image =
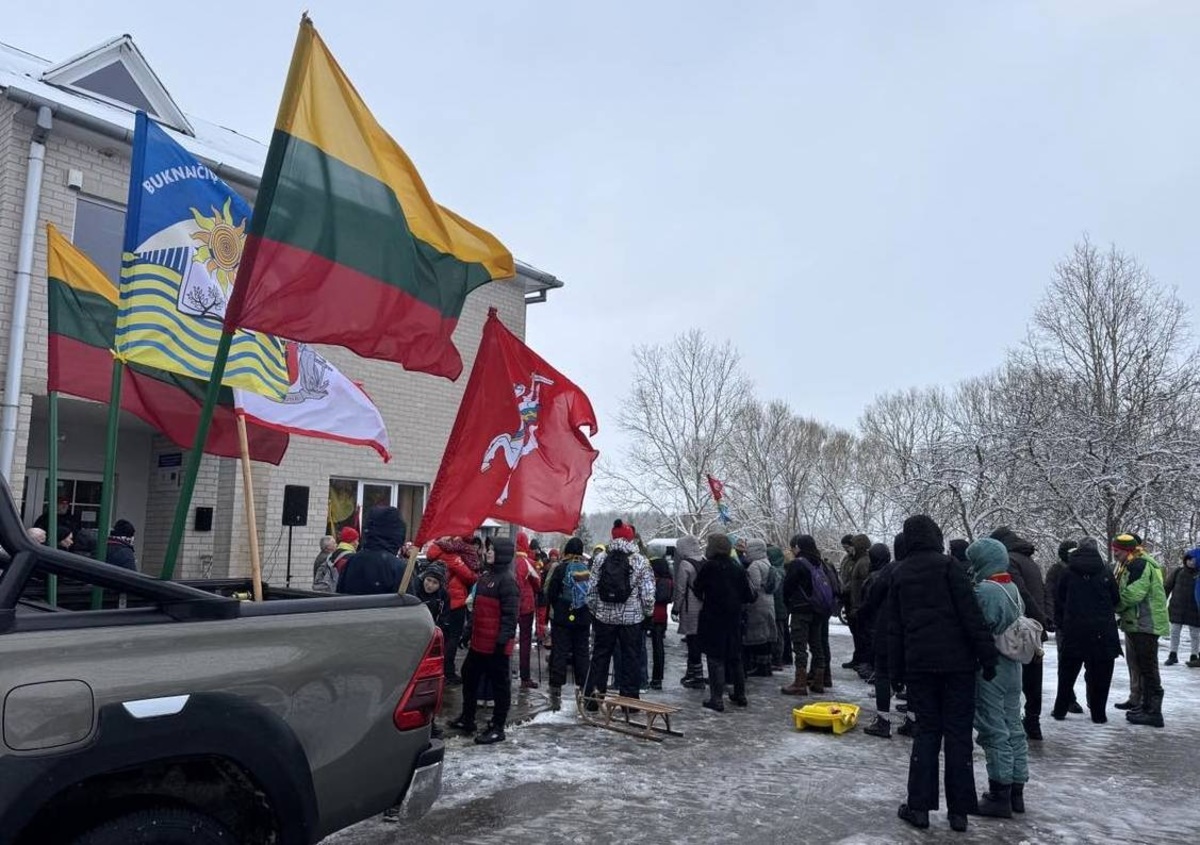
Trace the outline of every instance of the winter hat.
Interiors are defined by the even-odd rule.
[[[529,536],[524,532],[518,532],[516,539],[516,547],[518,552],[525,553],[527,556],[531,551],[531,545]]]
[[[949,547],[951,557],[961,562],[968,562],[967,550],[970,543],[964,539],[955,539],[950,542]]]
[[[733,546],[728,536],[724,534],[714,534],[709,537],[706,546],[706,557],[711,558],[721,556],[728,557],[732,554]]]
[[[1093,537],[1083,537],[1072,551],[1094,551],[1099,553],[1099,544]]]
[[[604,553],[606,550],[606,546],[603,544],[596,544],[593,548],[593,553]]]
[[[582,539],[577,537],[572,537],[567,542],[564,549],[564,554],[571,555],[582,556],[584,551],[584,547]]]
[[[494,566],[498,567],[511,565],[515,555],[515,549],[512,540],[504,537],[498,537],[493,540],[494,562]]]
[[[339,542],[346,543],[353,543],[357,542],[360,536],[358,530],[351,526],[344,526],[339,533]]]
[[[1118,535],[1112,540],[1111,545],[1112,549],[1130,552],[1137,551],[1143,544],[1143,540],[1137,534],[1131,533],[1123,533]]]
[[[447,584],[447,569],[443,563],[436,561],[430,561],[421,574],[421,579],[431,577],[437,579],[443,587]]]
[[[1009,563],[1008,551],[1002,542],[991,538],[983,538],[971,544],[967,550],[967,556],[978,579],[984,579],[1006,571]]]
[[[853,535],[847,534],[841,538],[840,545],[845,546],[852,545]]]
[[[1067,563],[1070,552],[1080,545],[1074,540],[1065,540],[1058,546],[1058,556],[1061,561]]]
[[[791,539],[790,544],[797,554],[804,557],[814,564],[821,562],[821,557],[814,538],[810,535],[796,535]]]
[[[72,527],[61,522],[57,525],[56,538],[56,544],[60,546],[65,539],[73,534]]]
[[[126,538],[131,538],[135,536],[135,527],[130,521],[123,519],[119,519],[113,526],[110,536]]]
[[[87,556],[93,556],[98,546],[98,532],[94,529],[81,529],[74,532],[73,543],[71,551],[77,554]]]
[[[622,520],[618,519],[614,521],[611,535],[613,540],[619,540],[633,541],[635,537],[635,529],[630,525],[625,524]]]

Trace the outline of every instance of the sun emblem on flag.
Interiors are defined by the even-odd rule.
[[[192,259],[197,263],[203,264],[211,276],[216,279],[223,292],[228,295],[233,285],[241,258],[246,236],[245,231],[246,223],[244,219],[235,226],[231,213],[231,197],[220,211],[212,207],[212,217],[203,216],[196,208],[191,209],[194,219],[200,230],[192,233],[191,237],[200,243]]]

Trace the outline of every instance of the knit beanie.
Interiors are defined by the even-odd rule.
[[[613,540],[620,540],[633,541],[635,537],[635,531],[633,526],[625,524],[622,520],[618,519],[614,521],[611,535]]]
[[[1071,551],[1080,545],[1074,540],[1065,540],[1058,546],[1058,556],[1061,561],[1065,563],[1068,561],[1068,557]]]
[[[582,539],[578,537],[573,537],[568,540],[564,549],[564,554],[571,555],[582,556],[584,551],[584,547]]]
[[[706,546],[706,557],[711,558],[721,556],[729,557],[732,554],[733,546],[728,536],[724,534],[714,534],[709,537]]]
[[[135,537],[135,528],[131,522],[125,519],[119,519],[113,526],[111,536],[117,537],[130,538]]]

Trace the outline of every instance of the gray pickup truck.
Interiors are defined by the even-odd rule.
[[[241,600],[250,584],[236,581],[166,582],[34,544],[25,534],[7,485],[0,483],[0,845],[175,845],[179,843],[314,843],[332,832],[399,804],[401,819],[423,816],[440,794],[444,746],[431,736],[431,724],[442,697],[442,639],[424,606],[409,596],[327,597],[265,586],[265,602]]]

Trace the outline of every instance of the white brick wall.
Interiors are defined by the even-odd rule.
[[[321,352],[351,378],[362,382],[384,415],[391,439],[392,462],[384,464],[372,449],[294,436],[281,466],[254,464],[255,498],[265,572],[273,582],[282,583],[286,552],[286,535],[281,525],[283,486],[296,483],[310,488],[308,526],[294,530],[293,583],[305,583],[319,537],[324,534],[330,476],[432,485],[477,350],[488,308],[496,306],[504,323],[521,338],[525,332],[525,303],[517,282],[487,284],[469,297],[454,338],[464,360],[464,373],[457,382],[409,372],[394,364],[362,359],[342,349],[324,348]],[[194,495],[176,577],[242,577],[250,572],[240,467],[236,460],[205,457]],[[71,129],[58,122],[48,140],[40,210],[41,223],[52,222],[68,235],[73,231],[76,194],[66,187],[68,169],[84,172],[84,194],[124,204],[128,186],[129,150],[103,149],[70,137]],[[0,325],[8,327],[28,150],[32,129],[32,113],[0,100]],[[45,234],[38,226],[23,384],[21,434],[12,478],[23,478],[32,394],[46,394],[46,343]],[[146,525],[140,532],[141,558],[150,572],[156,571],[165,551],[179,486],[160,478],[156,468],[159,454],[183,451],[161,436],[153,439]],[[214,507],[213,531],[193,531],[195,507]],[[0,366],[7,366],[7,348],[1,347]],[[213,568],[206,572],[203,561],[211,554]]]

